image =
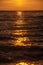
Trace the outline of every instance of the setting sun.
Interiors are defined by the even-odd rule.
[[[16,0],[16,5],[20,7],[21,6],[23,5],[23,0]]]

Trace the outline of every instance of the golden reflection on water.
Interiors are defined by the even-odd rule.
[[[23,37],[22,39],[22,37],[18,37],[18,39],[17,37],[15,41],[13,40],[12,39],[12,44],[14,44],[16,46],[31,46],[31,43],[29,42],[27,43],[26,39],[27,41],[27,37]]]
[[[22,14],[22,12],[18,11],[17,14],[19,16],[23,15]]]
[[[17,64],[15,65],[29,65],[27,63],[21,62]]]
[[[27,34],[27,30],[24,31],[22,27],[24,23],[25,24],[27,23],[23,21],[22,16],[22,12],[17,12],[17,16],[19,16],[18,20],[15,22],[16,26],[16,29],[18,30],[16,30],[11,34],[16,35],[16,40],[12,40],[12,44],[14,44],[16,46],[31,46],[31,43],[26,41],[30,41],[29,37],[25,37],[23,36]],[[20,30],[18,29],[17,29],[19,26]]]
[[[33,64],[24,62],[20,62],[15,65],[35,65],[32,63]]]
[[[25,24],[23,21],[23,19],[22,21],[20,17],[19,19],[21,20],[18,20],[15,22],[17,26],[20,25]]]
[[[15,30],[15,33],[14,31],[13,35],[17,35],[22,36],[26,34],[27,34],[27,32],[22,30]]]

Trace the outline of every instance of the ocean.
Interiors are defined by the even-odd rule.
[[[0,11],[0,65],[43,65],[43,11]]]

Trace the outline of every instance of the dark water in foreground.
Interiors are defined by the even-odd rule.
[[[43,11],[21,11],[23,12],[17,11],[0,11],[0,65],[43,65]]]

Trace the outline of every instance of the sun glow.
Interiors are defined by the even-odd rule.
[[[16,0],[16,5],[20,7],[21,6],[24,4],[23,0]]]

